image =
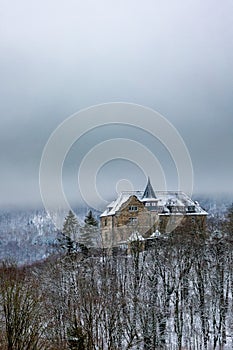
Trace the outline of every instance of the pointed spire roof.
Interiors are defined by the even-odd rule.
[[[150,182],[150,178],[148,176],[148,180],[147,185],[146,187],[142,198],[156,198],[156,196],[153,188]]]

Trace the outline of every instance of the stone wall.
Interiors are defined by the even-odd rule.
[[[133,232],[138,231],[143,237],[147,237],[154,231],[157,226],[158,222],[158,216],[157,212],[150,211],[145,207],[143,203],[138,200],[136,196],[131,196],[120,208],[115,215],[111,216],[101,217],[101,229],[103,241],[103,245],[106,247],[119,244],[119,243],[127,240]],[[135,209],[137,208],[137,210],[132,210]]]
[[[170,233],[172,228],[172,233],[197,233],[204,232],[206,228],[206,215],[184,215],[170,214],[162,215],[154,211],[147,209],[141,201],[140,202],[136,196],[131,196],[126,202],[122,204],[118,211],[113,215],[101,217],[101,228],[103,247],[110,247],[118,245],[119,243],[127,241],[130,236],[133,232],[137,231],[145,238],[147,238],[158,228],[161,233]],[[179,225],[175,229],[172,223],[176,223],[177,221]],[[169,221],[171,225],[169,227]]]
[[[160,215],[159,218],[159,231],[162,233],[168,233],[170,232],[169,227],[169,220],[176,222],[177,219],[179,224],[172,232],[175,233],[198,233],[205,232],[206,228],[206,215],[186,215],[182,216],[176,215],[171,215],[167,214],[169,215]]]

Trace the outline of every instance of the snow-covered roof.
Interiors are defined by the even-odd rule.
[[[143,241],[144,239],[142,235],[137,231],[133,232],[130,236],[127,241],[131,242],[138,241]]]
[[[100,216],[100,217],[105,216],[110,216],[115,215],[116,212],[121,208],[122,204],[126,202],[131,196],[135,196],[139,199],[140,197],[141,199],[142,193],[141,191],[123,191],[118,197],[115,201],[111,202],[107,207],[107,208]]]
[[[159,215],[170,215],[170,207],[183,207],[185,211],[185,215],[207,215],[207,212],[200,206],[198,202],[194,201],[187,195],[181,191],[155,191],[155,197],[157,198],[152,198],[144,197],[145,192],[139,191],[123,191],[116,200],[110,203],[105,211],[101,215],[101,217],[115,215],[118,210],[120,210],[121,206],[132,196],[136,196],[138,199],[140,201],[146,205],[148,203],[147,207],[151,209],[156,210],[156,206],[159,207],[163,207],[162,212],[159,212]],[[152,203],[156,204],[153,209]],[[194,208],[190,211],[190,207]],[[179,213],[176,215],[180,215]]]
[[[159,200],[160,199],[153,197],[155,198],[151,197],[144,197],[140,200],[143,202],[158,202]]]
[[[159,237],[161,234],[159,230],[157,228],[156,231],[151,234],[150,238],[152,238]]]

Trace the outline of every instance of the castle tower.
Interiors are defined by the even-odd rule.
[[[156,199],[156,196],[153,188],[150,182],[150,178],[148,176],[148,180],[147,185],[144,192],[142,199]]]

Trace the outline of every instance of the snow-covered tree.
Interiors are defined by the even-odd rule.
[[[90,209],[87,215],[86,214],[85,221],[84,219],[86,225],[88,225],[96,227],[98,226],[98,222],[93,215],[92,211]]]
[[[30,350],[39,349],[44,349],[44,338],[43,334],[45,327],[42,321],[43,313],[43,304],[38,282],[30,271],[22,268],[18,268],[14,263],[8,262],[3,262],[0,266],[0,307],[1,313],[0,334],[0,349],[26,349]]]
[[[65,219],[62,232],[63,232],[63,234],[69,237],[74,241],[77,241],[78,232],[79,228],[79,224],[77,219],[74,213],[70,210],[68,214]]]
[[[99,235],[98,222],[94,216],[91,210],[90,209],[86,216],[84,221],[85,223],[84,228],[83,226],[80,230],[80,235],[79,242],[86,246],[87,247],[91,247],[96,246],[97,239]]]
[[[227,212],[225,218],[226,216],[226,221],[224,227],[225,232],[226,230],[227,235],[232,236],[233,236],[233,202],[228,208]]]
[[[60,245],[64,248],[70,253],[76,250],[77,242],[78,239],[79,225],[78,221],[74,213],[70,210],[68,214],[65,219],[61,236],[59,239]]]

